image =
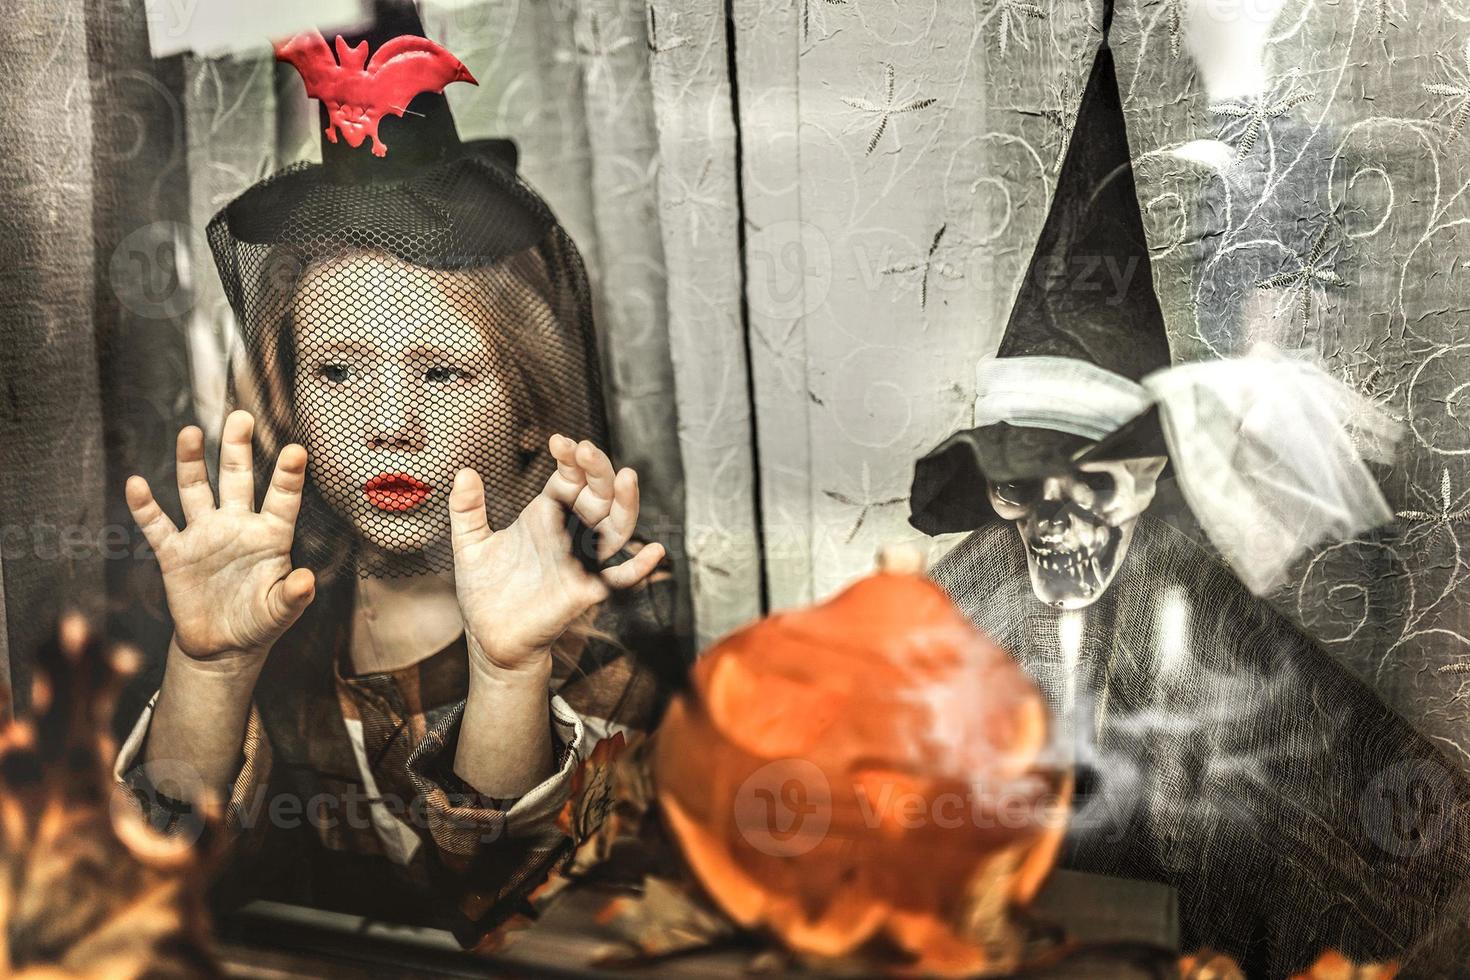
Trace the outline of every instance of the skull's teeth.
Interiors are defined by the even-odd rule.
[[[1065,552],[1040,548],[1032,549],[1032,555],[1038,567],[1052,574],[1066,577],[1084,594],[1091,595],[1104,578],[1100,551],[1085,547],[1075,551]]]

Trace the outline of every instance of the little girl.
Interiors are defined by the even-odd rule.
[[[208,235],[246,344],[232,381],[239,406],[223,426],[217,501],[205,468],[203,434],[193,426],[179,433],[176,458],[183,529],[166,516],[142,477],[127,482],[127,503],[158,556],[175,629],[161,687],[120,751],[117,773],[157,826],[179,828],[200,799],[223,799],[231,857],[222,887],[229,898],[273,897],[377,916],[452,925],[470,945],[510,914],[568,847],[553,821],[566,799],[575,765],[603,737],[652,727],[680,661],[670,634],[663,546],[637,543],[638,475],[609,462],[587,283],[577,251],[542,200],[517,178],[508,143],[460,143],[444,100],[431,81],[400,116],[384,115],[372,146],[336,123],[344,106],[330,102],[322,164],[289,169],[253,187],[214,218]],[[423,54],[459,63],[423,37],[411,8],[388,9],[366,41],[374,55]],[[309,78],[341,65],[316,33],[277,48]],[[335,55],[345,66],[355,49],[339,37]]]

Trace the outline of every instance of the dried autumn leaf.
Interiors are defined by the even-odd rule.
[[[587,759],[583,761],[573,773],[569,796],[557,818],[557,828],[578,842],[586,841],[601,826],[613,806],[612,769],[617,759],[627,749],[624,733],[619,732],[597,744]]]
[[[109,767],[117,749],[108,735],[108,721],[122,680],[117,668],[138,658],[113,654],[90,636],[84,622],[74,616],[63,623],[58,640],[39,651],[36,666],[38,689],[32,719],[6,721],[0,736],[0,973],[29,979],[58,978],[211,977],[219,974],[209,955],[201,847],[154,833],[125,800],[119,800]]]
[[[557,827],[574,841],[574,855],[563,874],[573,878],[583,875],[607,860],[618,842],[638,835],[653,796],[648,771],[647,738],[639,733],[625,739],[624,733],[617,733],[598,744],[574,774],[569,798],[557,818]]]
[[[1206,949],[1180,959],[1179,968],[1181,980],[1246,980],[1244,973],[1235,960],[1225,954]]]
[[[643,894],[637,897],[625,896],[613,899],[598,916],[599,921],[611,927],[634,953],[633,958],[657,958],[709,947],[733,936],[736,932],[729,920],[680,885],[660,878],[645,878]],[[598,961],[601,966],[631,958],[624,951],[610,952]]]
[[[1393,980],[1398,971],[1398,963],[1376,964],[1356,964],[1338,951],[1329,950],[1324,952],[1314,964],[1306,972],[1295,975],[1291,980]]]

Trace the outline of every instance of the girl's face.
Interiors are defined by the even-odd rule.
[[[488,476],[515,463],[516,420],[504,373],[483,324],[498,300],[493,276],[425,269],[379,253],[360,253],[316,265],[303,278],[293,298],[296,415],[310,459],[310,475],[327,502],[369,542],[391,553],[419,552],[446,541],[449,525],[447,502],[455,472],[469,466]]]

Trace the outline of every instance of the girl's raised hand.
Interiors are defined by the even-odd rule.
[[[314,595],[315,581],[312,571],[292,568],[290,555],[307,465],[306,449],[294,443],[281,450],[270,486],[260,509],[256,511],[252,456],[253,417],[237,410],[225,422],[220,453],[218,506],[207,475],[202,431],[192,425],[180,431],[177,442],[177,482],[186,525],[181,531],[158,505],[145,478],[134,476],[127,481],[126,494],[129,510],[158,557],[179,650],[196,660],[253,662],[263,657],[308,606]]]
[[[596,536],[598,561],[605,562],[626,546],[636,527],[639,511],[638,475],[630,468],[615,472],[607,455],[590,442],[553,435],[548,447],[558,466],[541,492],[508,528],[494,532],[487,522],[483,480],[471,469],[458,473],[450,499],[456,587],[467,634],[495,667],[514,670],[545,664],[551,647],[572,623],[614,591],[639,585],[655,570],[665,554],[661,544],[649,544],[627,560],[592,573],[573,555],[568,516],[574,513]]]

